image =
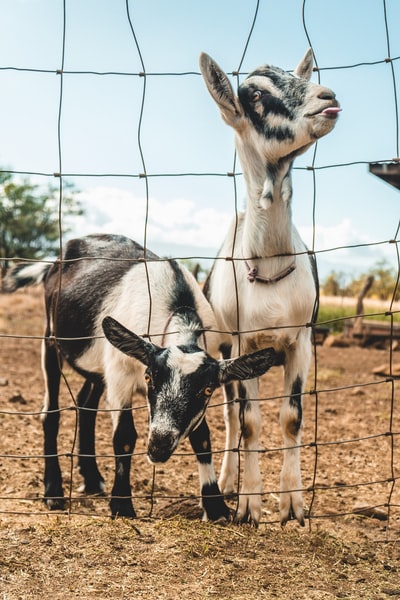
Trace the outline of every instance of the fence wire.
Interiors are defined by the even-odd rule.
[[[318,192],[318,175],[323,170],[344,169],[370,164],[364,160],[321,165],[316,164],[319,149],[317,143],[312,153],[311,164],[305,167],[294,167],[295,170],[311,171],[313,191],[312,212],[313,239],[310,253],[317,255],[366,247],[394,245],[397,258],[397,282],[387,311],[373,313],[369,316],[387,315],[391,323],[388,351],[389,375],[360,383],[357,379],[350,385],[326,387],[321,384],[318,347],[314,344],[313,389],[305,394],[305,403],[309,408],[309,420],[306,426],[307,438],[301,445],[302,454],[306,454],[308,474],[304,488],[310,523],[319,519],[345,518],[355,513],[350,503],[340,509],[330,510],[336,496],[354,488],[362,495],[362,488],[368,488],[368,510],[381,509],[386,513],[385,524],[389,532],[391,523],[400,519],[399,469],[398,465],[400,444],[398,393],[393,368],[396,340],[394,330],[395,297],[398,287],[400,268],[398,245],[399,241],[399,223],[394,223],[393,238],[367,243],[339,245],[326,249],[317,248],[315,234],[317,220]],[[0,66],[0,71],[15,71],[34,74],[55,74],[59,79],[59,100],[57,126],[58,172],[3,170],[10,175],[55,178],[59,187],[58,212],[60,255],[63,251],[63,225],[64,181],[73,178],[122,178],[143,180],[145,188],[145,214],[143,229],[146,268],[149,260],[146,256],[151,183],[156,178],[229,178],[232,182],[233,217],[239,213],[237,183],[242,176],[235,151],[232,156],[232,170],[228,172],[148,172],[143,141],[145,134],[142,124],[147,101],[147,84],[150,79],[177,77],[190,81],[201,76],[197,70],[188,71],[148,72],[135,24],[135,8],[126,0],[125,9],[133,46],[139,58],[141,70],[137,72],[115,71],[64,70],[67,45],[74,42],[68,38],[68,0],[63,0],[63,25],[60,67],[56,71],[15,66]],[[139,116],[136,127],[140,164],[139,172],[65,172],[63,168],[63,127],[64,93],[70,76],[103,78],[118,77],[140,80],[141,96]],[[368,435],[347,439],[340,435],[328,440],[320,437],[319,425],[326,416],[326,410],[334,410],[335,395],[341,393],[357,393],[367,387],[380,390],[387,400],[384,429]],[[178,489],[171,495],[167,483],[181,468],[195,470],[194,456],[187,446],[179,449],[162,469],[146,466],[146,448],[144,440],[134,452],[133,465],[136,481],[131,495],[142,516],[154,518],[155,504],[165,501],[171,506],[197,497],[195,476],[190,493]],[[67,440],[59,454],[64,473],[70,515],[107,513],[108,495],[84,499],[77,491],[77,432],[79,411],[86,410],[77,406],[75,376],[65,368],[63,372],[65,406],[59,409],[64,418],[60,428],[68,430]],[[3,447],[0,456],[0,465],[15,463],[17,469],[25,469],[27,480],[33,476],[36,487],[44,456],[37,438],[30,444],[24,444],[25,428],[37,431],[40,411],[6,409],[3,405],[0,415],[4,427],[17,430],[21,437],[20,452],[14,453]],[[336,65],[320,65],[308,25],[309,2],[303,0],[302,17],[305,36],[314,52],[318,82],[326,72],[371,68],[388,63],[391,71],[393,102],[395,109],[394,129],[396,157],[385,156],[374,162],[386,163],[399,160],[399,125],[397,87],[395,65],[400,56],[392,56],[389,32],[386,2],[382,0],[382,12],[385,28],[387,54],[378,61]],[[321,471],[334,454],[338,463],[356,446],[366,448],[365,455],[368,461],[368,452],[380,455],[384,446],[385,463],[376,477],[346,481],[323,482]],[[41,493],[26,494],[24,490],[14,490],[3,484],[0,494],[0,514],[19,514],[42,515],[44,510],[39,507],[43,497]],[[237,67],[230,73],[238,83],[246,73],[241,70],[259,16],[260,0],[249,9],[248,32]],[[265,509],[260,523],[270,524],[278,522],[278,511],[271,509],[271,499],[279,498],[279,489],[274,486],[262,492]],[[97,455],[98,462],[107,464],[107,473],[111,477],[114,454],[107,450],[106,434],[102,434]],[[32,344],[44,340],[43,336],[1,333],[0,341],[16,343],[25,340]],[[265,467],[275,455],[281,456],[284,449],[279,443],[258,450]],[[143,399],[136,399],[133,407],[134,417],[144,423],[147,419],[147,406]],[[276,411],[283,396],[260,397],[259,402],[269,411]],[[214,401],[208,408],[209,415],[222,410],[222,402]],[[184,255],[174,258],[202,260],[216,257]],[[245,451],[240,441],[236,450],[239,457],[239,481],[241,460]],[[217,447],[213,450],[218,463],[225,450]],[[329,327],[339,320],[335,318],[318,325]],[[349,400],[349,411],[358,411],[356,395],[353,406]],[[355,314],[340,320],[351,322],[360,315]],[[24,378],[24,364],[18,366],[19,377]],[[152,300],[150,281],[147,277],[150,305]],[[110,413],[109,409],[100,407],[97,413]],[[237,322],[237,332],[245,333]],[[236,301],[238,306],[240,301],[236,288]],[[147,335],[150,330],[150,311]],[[12,256],[9,261],[22,258]]]

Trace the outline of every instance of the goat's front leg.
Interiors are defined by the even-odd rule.
[[[132,415],[131,406],[124,408],[119,412],[113,437],[113,443],[115,458],[115,473],[114,484],[111,493],[110,505],[112,517],[120,517],[135,518],[136,514],[132,502],[131,493],[130,476],[131,460],[137,437],[137,433],[135,429]],[[113,421],[116,421],[114,416]]]
[[[300,446],[303,421],[302,396],[307,378],[310,361],[310,350],[309,343],[297,347],[295,351],[287,353],[285,368],[285,397],[282,404],[280,414],[280,421],[282,429],[284,446],[283,463],[281,474],[280,515],[281,524],[285,525],[287,521],[294,518],[304,527],[304,515],[300,461]]]
[[[239,383],[239,394],[241,398],[240,417],[241,428],[243,439],[244,455],[243,480],[239,496],[238,506],[235,518],[236,522],[243,523],[248,522],[257,527],[261,516],[261,490],[262,486],[261,475],[259,466],[258,447],[261,428],[261,417],[258,399],[258,379],[253,379]]]
[[[197,457],[200,483],[200,489],[202,500],[202,506],[204,511],[203,520],[207,520],[216,521],[222,519],[228,520],[230,515],[229,508],[225,503],[217,482],[212,459],[210,433],[205,417],[196,429],[189,434],[190,443]]]
[[[115,471],[114,482],[111,493],[110,508],[113,517],[120,517],[135,518],[136,514],[132,503],[130,479],[131,462],[136,442],[137,436],[132,414],[132,391],[134,387],[134,372],[122,369],[119,363],[109,359],[106,366],[105,379],[107,387],[107,405],[110,410],[113,428],[113,445],[115,457]]]
[[[225,447],[225,452],[223,458],[220,475],[218,482],[221,490],[225,495],[233,494],[236,490],[235,486],[235,482],[237,474],[238,464],[238,454],[237,450],[239,438],[239,431],[240,427],[239,420],[239,404],[237,401],[237,390],[235,382],[223,386],[224,402],[224,414],[226,438]]]
[[[107,404],[111,412],[113,431],[113,445],[115,457],[115,469],[114,482],[111,493],[110,508],[113,517],[119,517],[135,518],[136,514],[132,502],[130,480],[131,461],[137,438],[137,433],[134,425],[132,413],[132,393],[134,382],[131,374],[121,369],[118,364],[114,364],[111,359],[107,363],[107,370],[105,374],[105,380],[107,384]]]

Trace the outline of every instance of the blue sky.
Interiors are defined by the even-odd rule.
[[[63,0],[0,0],[2,31],[0,38],[0,166],[19,171],[49,174],[32,178],[40,184],[57,183],[51,175],[59,170],[58,124],[61,79],[62,83],[60,133],[61,169],[79,189],[86,216],[73,223],[75,235],[104,231],[123,233],[143,243],[145,223],[149,248],[171,256],[215,256],[235,209],[234,180],[224,175],[234,169],[233,133],[223,122],[199,74],[198,57],[202,49],[214,57],[225,71],[231,72],[239,67],[258,3],[254,0],[167,0],[129,1],[129,11],[147,77],[138,77],[142,65],[128,21],[125,0],[65,0],[66,28],[63,78],[56,74],[62,63]],[[396,77],[399,99],[400,61],[382,62],[388,55],[383,0],[305,0],[304,9],[305,25],[320,68],[320,82],[335,90],[343,110],[334,132],[319,142],[316,153],[315,247],[317,251],[348,245],[382,242],[394,238],[400,216],[400,192],[368,173],[367,163],[397,157],[398,147],[392,66]],[[240,69],[244,73],[266,62],[288,69],[294,68],[309,45],[303,24],[303,0],[260,0],[256,22]],[[353,274],[370,269],[382,257],[396,267],[395,244],[380,244],[365,248],[328,251],[318,255],[322,278],[332,269]],[[309,246],[313,238],[314,176],[307,168],[315,157],[312,149],[295,162],[293,210],[295,223]],[[391,58],[400,57],[400,1],[386,0]],[[145,180],[136,176],[144,171],[138,146],[138,128],[145,82],[145,92],[140,141],[148,178],[148,207]],[[236,177],[238,206],[243,208],[245,195],[242,176]]]

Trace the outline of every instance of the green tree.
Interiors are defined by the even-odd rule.
[[[342,272],[331,271],[322,284],[321,287],[322,292],[327,296],[340,296],[345,295],[346,290],[345,285],[346,274]]]
[[[374,266],[369,269],[367,273],[363,273],[359,277],[352,280],[348,287],[350,295],[357,296],[360,292],[369,276],[373,276],[373,283],[366,297],[374,297],[380,300],[386,300],[391,298],[395,292],[397,275],[395,270],[385,259],[377,261]],[[400,290],[397,288],[396,299],[398,299]]]
[[[385,259],[379,261],[370,269],[369,274],[374,276],[374,283],[372,287],[371,294],[376,296],[382,300],[389,299],[394,295],[397,278],[397,273],[395,269],[391,267]],[[398,300],[400,296],[400,289],[397,287],[395,300]]]
[[[63,183],[62,208],[59,216],[59,202],[60,192],[59,188],[50,185],[44,188],[25,179],[17,182],[10,173],[0,172],[0,267],[2,275],[8,267],[11,259],[17,257],[29,259],[38,259],[57,254],[59,248],[60,230],[60,216],[63,234],[70,232],[69,218],[84,213],[76,197],[76,192],[71,184]]]
[[[395,300],[400,299],[400,286],[396,287],[398,272],[384,259],[377,262],[366,272],[353,279],[348,283],[344,285],[345,275],[342,273],[337,273],[333,271],[329,274],[321,285],[321,289],[324,294],[334,296],[340,295],[353,297],[357,297],[366,284],[368,277],[373,276],[373,283],[367,294],[367,297],[374,297],[381,300],[386,300],[392,298],[395,292]]]

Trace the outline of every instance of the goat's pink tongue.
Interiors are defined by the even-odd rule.
[[[335,114],[339,113],[342,109],[338,107],[329,107],[325,109],[320,113],[323,114]]]

